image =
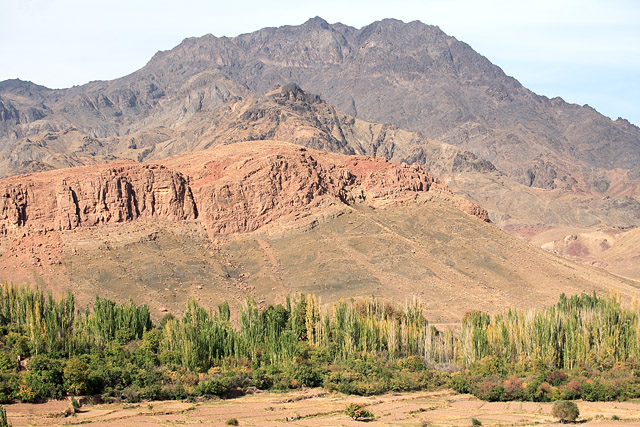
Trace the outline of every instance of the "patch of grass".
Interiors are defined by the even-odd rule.
[[[426,408],[422,407],[415,410],[410,411],[407,413],[412,414],[422,413],[426,412],[431,411],[436,409],[436,407],[430,407]]]

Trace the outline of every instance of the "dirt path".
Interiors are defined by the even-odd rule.
[[[42,404],[16,404],[6,406],[9,421],[14,426],[88,425],[97,426],[153,426],[198,425],[225,426],[228,420],[235,418],[240,426],[358,426],[366,425],[415,426],[427,425],[440,427],[471,426],[471,418],[481,421],[483,426],[510,426],[557,425],[551,414],[552,403],[515,402],[493,403],[480,401],[469,395],[457,395],[450,391],[405,393],[370,397],[358,397],[326,392],[321,389],[308,389],[284,393],[262,392],[230,400],[214,400],[199,402],[187,402],[167,401],[133,404],[117,404],[87,405],[75,416],[64,417],[63,413],[70,406],[68,401],[55,401]],[[583,425],[605,427],[640,426],[640,401],[602,403],[578,402]],[[375,416],[375,420],[365,424],[352,420],[342,412],[350,402],[364,403]],[[620,420],[611,420],[616,415]]]

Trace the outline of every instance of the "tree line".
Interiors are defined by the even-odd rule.
[[[493,315],[476,311],[466,314],[458,327],[439,329],[429,324],[417,299],[398,305],[371,298],[321,305],[313,294],[288,297],[285,303],[260,309],[250,296],[239,309],[236,322],[232,322],[230,305],[225,302],[210,310],[190,299],[181,318],[168,314],[154,326],[148,307],[131,302],[121,304],[97,297],[90,306],[78,310],[71,292],[57,298],[34,287],[5,284],[0,287],[0,402],[38,400],[78,394],[101,394],[104,400],[177,399],[199,396],[230,396],[252,388],[267,389],[286,389],[304,386],[323,386],[328,389],[357,394],[376,394],[391,390],[406,391],[450,386],[461,392],[469,392],[488,400],[550,400],[582,397],[593,400],[609,400],[640,396],[640,365],[640,306],[624,307],[616,294],[600,297],[595,295],[561,296],[557,304],[542,310],[513,310]],[[19,369],[17,358],[25,359],[25,369]]]

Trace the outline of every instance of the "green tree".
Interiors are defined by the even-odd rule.
[[[64,368],[64,388],[69,394],[76,395],[82,395],[86,393],[89,385],[89,372],[88,365],[76,357],[74,357],[68,360]]]

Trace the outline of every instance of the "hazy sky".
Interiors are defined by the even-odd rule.
[[[208,34],[232,36],[256,30],[266,26],[296,25],[318,15],[332,23],[341,22],[358,28],[385,17],[397,18],[407,22],[415,20],[438,26],[448,34],[465,42],[533,91],[550,97],[559,96],[570,102],[588,104],[614,119],[620,116],[640,126],[640,0],[412,0],[381,1],[373,0],[271,1],[161,0],[149,1],[119,0],[0,0],[0,80],[19,78],[54,88],[68,87],[94,80],[113,79],[130,73],[143,66],[156,51],[170,49],[187,37]]]

